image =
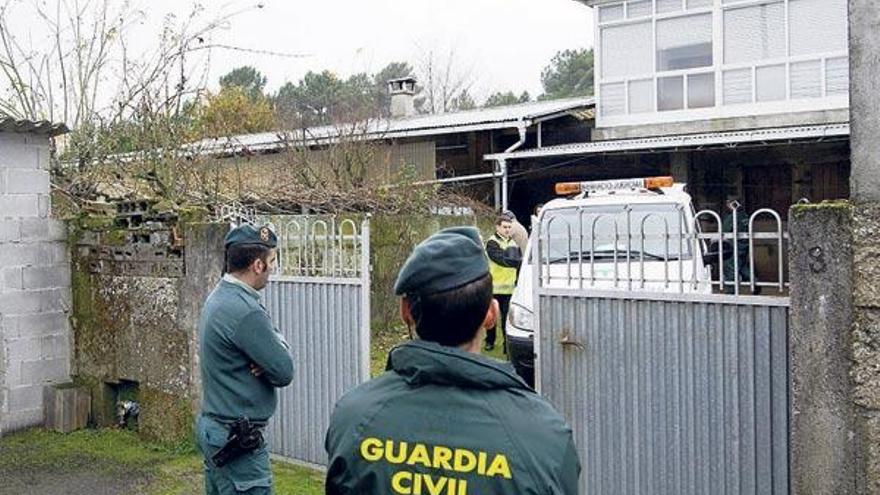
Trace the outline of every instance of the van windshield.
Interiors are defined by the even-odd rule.
[[[625,209],[625,205],[601,205],[578,208],[567,208],[548,211],[544,216],[541,228],[541,239],[543,246],[548,246],[549,234],[549,250],[542,252],[541,258],[553,263],[593,259],[595,263],[604,262],[625,262],[628,254],[633,262],[642,259],[646,261],[681,260],[690,258],[692,249],[691,241],[687,236],[690,232],[684,210],[674,203],[629,205],[629,213]],[[631,242],[627,237],[628,229],[632,237]]]

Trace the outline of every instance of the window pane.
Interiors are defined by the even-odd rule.
[[[623,3],[616,5],[610,5],[603,7],[599,7],[599,22],[618,21],[623,19]]]
[[[657,65],[658,71],[686,69],[690,68],[712,66],[712,14],[702,14],[700,15],[661,20],[657,22]]]
[[[741,8],[725,11],[724,16],[724,60],[726,64],[758,61],[766,59],[785,56],[784,3],[778,3]]]
[[[847,94],[849,90],[849,69],[847,57],[840,57],[826,60],[826,95]]]
[[[622,83],[604,84],[601,85],[600,99],[599,98],[601,113],[604,116],[621,115],[625,113],[625,84],[621,82]]]
[[[682,0],[657,0],[657,13],[664,13],[680,11],[682,7]]]
[[[675,76],[673,77],[658,78],[658,108],[660,111],[679,110],[683,108],[683,76]]]
[[[629,86],[629,113],[633,114],[637,113],[654,112],[654,103],[653,80],[642,80],[640,81],[630,81]]]
[[[792,63],[790,73],[791,81],[791,99],[804,98],[813,98],[821,96],[821,80],[820,61]]]
[[[791,56],[847,50],[848,39],[847,22],[848,18],[847,4],[846,0],[791,0],[789,4],[791,39]]]
[[[775,65],[766,67],[758,67],[756,70],[756,93],[757,101],[773,101],[784,100],[786,96],[785,88],[786,74],[785,65]]]
[[[638,1],[631,1],[627,3],[627,14],[628,18],[636,18],[650,16],[652,13],[652,0],[640,0]]]
[[[601,28],[601,40],[602,78],[605,79],[653,73],[653,61],[651,56],[652,44],[652,27],[651,22],[642,22],[628,25]]]
[[[687,9],[695,9],[711,7],[713,3],[713,0],[687,0]]]
[[[723,81],[724,104],[727,105],[733,104],[752,103],[752,73],[751,69],[738,69],[736,70],[729,70],[724,72]]]
[[[711,107],[715,105],[715,99],[714,76],[713,72],[708,74],[702,74],[688,75],[688,108],[700,108]]]

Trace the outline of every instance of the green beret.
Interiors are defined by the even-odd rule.
[[[394,289],[396,295],[425,295],[440,292],[462,286],[489,274],[489,267],[487,258],[478,230],[473,227],[454,227],[439,231],[416,246],[399,273]]]
[[[242,245],[261,245],[267,248],[275,248],[277,244],[277,237],[271,228],[267,226],[256,227],[249,224],[243,224],[233,229],[226,235],[224,243],[225,248],[228,249],[233,246]]]

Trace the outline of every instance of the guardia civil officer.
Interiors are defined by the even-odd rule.
[[[477,229],[460,227],[443,230],[419,244],[404,265],[396,281],[395,292],[402,297],[399,310],[414,339],[391,350],[384,374],[348,392],[336,405],[324,445],[329,455],[326,494],[426,494],[437,493],[457,495],[524,494],[576,494],[580,467],[569,427],[554,409],[525,384],[510,365],[479,355],[484,331],[494,325],[499,309],[492,296],[492,279]]]
[[[522,261],[522,252],[513,238],[512,234],[515,218],[511,212],[505,212],[497,217],[495,223],[496,232],[486,243],[486,253],[489,259],[490,269],[493,281],[493,294],[499,305],[500,311],[500,324],[502,332],[502,348],[507,354],[506,337],[506,330],[507,316],[511,298],[515,288],[519,269]],[[496,330],[493,326],[486,333],[484,350],[490,351],[494,348],[496,337]]]
[[[225,239],[226,257],[226,273],[205,302],[199,325],[200,348],[199,353],[202,384],[202,402],[197,424],[198,443],[205,459],[205,493],[210,494],[237,494],[260,495],[273,493],[269,456],[261,436],[264,427],[276,409],[276,389],[288,385],[292,380],[293,364],[288,344],[273,325],[257,291],[266,286],[275,262],[276,235],[269,228],[243,225],[229,232]]]

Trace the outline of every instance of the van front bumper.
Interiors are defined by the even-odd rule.
[[[507,340],[510,360],[514,367],[518,375],[524,379],[528,385],[534,388],[534,364],[535,360],[533,339],[530,337],[525,338],[508,335]]]

